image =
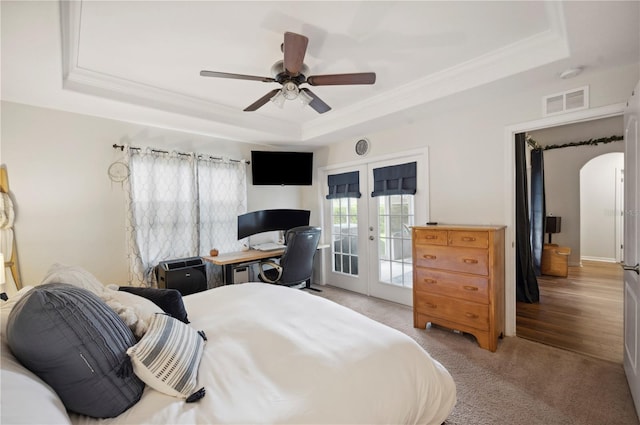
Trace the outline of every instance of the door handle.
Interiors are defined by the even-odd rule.
[[[634,266],[630,266],[623,263],[621,263],[623,270],[628,271],[634,271],[635,273],[640,275],[640,263],[638,263]]]
[[[369,240],[373,240],[372,241],[376,238],[373,236],[369,236]]]

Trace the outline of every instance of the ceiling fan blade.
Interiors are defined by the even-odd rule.
[[[366,73],[336,74],[328,75],[323,75],[309,76],[306,80],[307,83],[313,86],[328,85],[345,85],[368,84],[374,84],[376,80],[376,74],[373,72],[368,72]]]
[[[247,75],[231,73],[219,72],[203,70],[200,72],[200,76],[209,77],[214,77],[235,79],[250,80],[266,82],[275,82],[276,80],[270,77],[264,77]]]
[[[274,96],[281,90],[279,89],[274,89],[246,108],[245,107],[244,111],[254,111],[256,110],[265,104]]]
[[[290,32],[285,32],[284,37],[283,51],[284,55],[284,69],[292,76],[297,76],[300,72],[303,66],[303,63],[308,43],[308,38],[302,35]]]
[[[313,99],[309,104],[309,106],[310,106],[319,113],[324,113],[332,109],[330,107],[316,95],[308,89],[306,88],[299,89],[307,94]]]

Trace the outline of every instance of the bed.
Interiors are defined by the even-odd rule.
[[[189,326],[207,333],[197,374],[198,387],[206,388],[206,396],[191,404],[145,386],[140,400],[115,418],[99,419],[67,412],[55,392],[14,358],[3,334],[2,349],[2,423],[68,423],[81,425],[104,424],[272,424],[300,424],[311,423],[334,424],[441,424],[451,412],[456,400],[455,384],[447,370],[408,336],[326,299],[303,291],[260,283],[246,283],[218,288],[186,296],[182,299],[190,321]]]

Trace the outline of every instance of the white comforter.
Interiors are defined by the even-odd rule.
[[[187,296],[183,299],[193,328],[205,331],[208,338],[199,370],[198,387],[205,386],[206,396],[193,404],[160,393],[147,387],[140,401],[119,417],[100,421],[104,424],[286,424],[314,423],[321,424],[441,424],[451,412],[456,400],[455,384],[447,371],[408,336],[328,300],[299,290],[259,283],[250,283],[223,287]],[[72,414],[72,421],[77,424],[93,424],[99,421]]]

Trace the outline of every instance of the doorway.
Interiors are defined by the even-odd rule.
[[[618,263],[622,261],[623,238],[624,184],[622,175],[624,167],[624,152],[611,152],[596,157],[588,161],[580,171],[580,246],[581,260],[588,260]]]
[[[329,167],[321,170],[324,228],[329,230],[331,256],[325,263],[324,277],[327,284],[363,294],[412,306],[412,276],[413,268],[410,227],[418,223],[426,223],[428,214],[427,150],[420,151],[380,158],[373,158],[356,163]],[[387,181],[385,176],[402,182]]]
[[[517,336],[559,348],[622,364],[623,358],[623,271],[619,264],[600,261],[584,260],[581,266],[569,266],[567,278],[543,275],[537,278],[540,291],[540,303],[531,303],[517,302]]]
[[[621,349],[612,350],[607,346],[613,344],[621,345],[622,320],[619,314],[620,309],[591,309],[588,303],[605,292],[614,306],[621,306],[623,297],[619,267],[615,262],[616,254],[616,217],[621,211],[617,202],[615,181],[616,167],[608,167],[606,175],[600,174],[586,178],[582,172],[595,158],[611,156],[624,159],[624,143],[620,141],[592,146],[571,146],[570,142],[602,138],[623,134],[623,119],[621,115],[577,123],[558,125],[527,132],[540,146],[558,147],[544,151],[544,164],[547,214],[562,217],[562,232],[553,234],[553,243],[570,249],[572,254],[568,257],[569,277],[539,276],[540,302],[535,307],[517,302],[516,309],[517,324],[516,334],[539,342],[620,362]],[[576,343],[562,334],[568,329],[593,329],[593,323],[607,323],[613,328],[607,336],[621,337],[612,342],[603,336],[600,343],[591,341],[591,347],[576,348]],[[605,181],[608,200],[604,206],[601,194]],[[585,208],[598,208],[597,212],[588,213]],[[597,229],[608,233],[599,235]],[[606,218],[608,226],[602,225]],[[606,279],[602,276],[612,276]]]

